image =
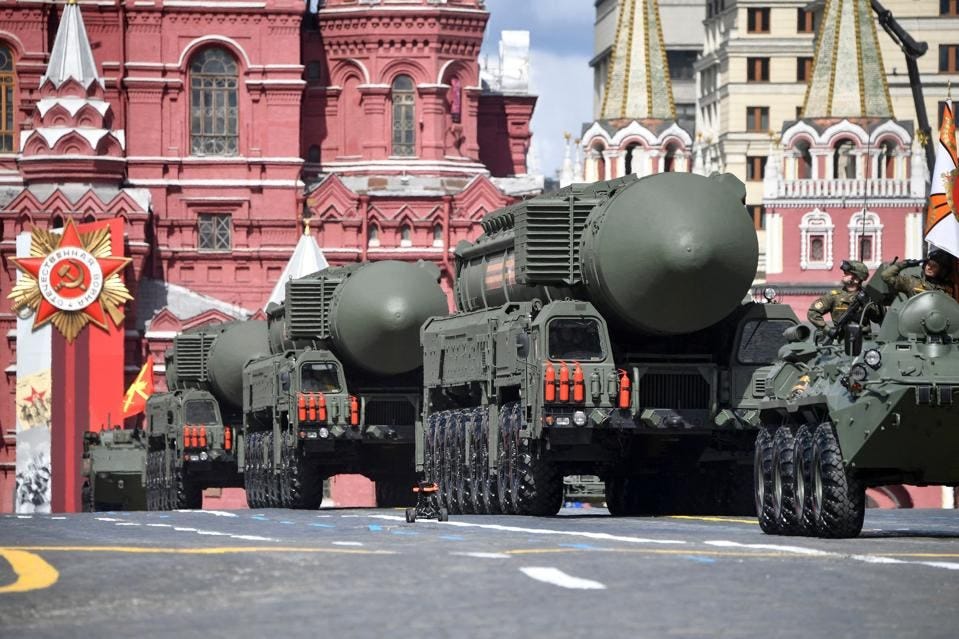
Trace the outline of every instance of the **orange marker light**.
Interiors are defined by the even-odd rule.
[[[625,370],[620,370],[619,387],[619,396],[618,407],[621,409],[628,409],[631,404],[631,395],[630,388],[631,386],[629,377]]]
[[[306,406],[304,394],[300,394],[298,398],[298,420],[302,422],[306,420]]]
[[[550,362],[546,362],[544,377],[544,400],[547,402],[554,402],[556,393],[555,384],[556,375],[554,365]]]
[[[350,424],[353,426],[359,426],[359,404],[358,399],[354,396],[350,396]]]
[[[569,402],[569,392],[570,372],[566,362],[561,362],[559,377],[559,402]]]
[[[579,403],[584,402],[585,397],[584,378],[584,374],[579,362],[574,362],[573,379],[573,401]]]
[[[325,395],[320,392],[318,402],[318,417],[320,422],[327,422],[327,411]]]

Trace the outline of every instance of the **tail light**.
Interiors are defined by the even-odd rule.
[[[353,426],[359,426],[359,403],[358,399],[354,396],[350,396],[350,424]]]
[[[554,402],[556,394],[555,383],[556,378],[555,369],[551,362],[546,362],[544,377],[544,400],[547,402]]]
[[[573,373],[573,401],[578,403],[585,402],[584,374],[579,362],[575,362]]]
[[[620,370],[618,407],[621,409],[628,409],[631,404],[631,386],[629,376],[625,370]]]
[[[569,368],[565,362],[561,362],[559,374],[559,402],[569,402],[569,391],[570,373]]]
[[[205,426],[201,426],[199,434],[199,448],[207,448],[207,431]]]
[[[315,395],[311,393],[308,398],[308,417],[310,422],[315,422],[317,417],[317,404]]]
[[[327,410],[326,403],[325,394],[321,393],[320,392],[318,400],[318,417],[320,422],[327,422]]]
[[[232,449],[232,429],[228,426],[224,428],[224,449],[228,451]]]
[[[301,422],[306,420],[306,401],[304,395],[300,394],[298,398],[298,418]]]

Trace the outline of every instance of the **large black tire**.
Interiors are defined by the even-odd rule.
[[[301,448],[289,449],[290,464],[287,473],[289,485],[291,507],[297,509],[315,510],[320,507],[323,497],[323,476],[318,465],[304,454]]]
[[[176,493],[177,503],[176,505],[178,509],[202,509],[202,487],[195,481],[186,476],[183,467],[176,470]]]
[[[514,432],[515,404],[506,404],[500,408],[499,452],[497,468],[497,493],[501,512],[508,515],[519,514],[517,497],[519,484],[518,461],[518,433]]]
[[[502,514],[497,488],[497,472],[490,469],[490,449],[489,445],[490,431],[489,408],[481,408],[482,414],[482,420],[480,425],[481,433],[481,453],[482,457],[481,468],[481,492],[480,497],[484,505],[483,511],[487,514]]]
[[[451,514],[465,514],[464,496],[465,492],[464,480],[465,462],[465,445],[464,438],[465,434],[464,411],[458,410],[452,412],[448,425],[449,441],[450,446],[448,462],[450,466],[451,485],[450,490],[450,506],[449,510]]]
[[[263,507],[260,496],[259,475],[259,455],[260,451],[259,440],[260,433],[252,433],[245,437],[244,485],[246,492],[248,507],[252,509],[258,509]]]
[[[157,477],[156,451],[148,451],[147,456],[146,491],[146,495],[147,511],[158,511]]]
[[[626,493],[629,479],[621,477],[608,477],[605,481],[605,498],[606,506],[612,516],[620,517],[634,514],[630,509]]]
[[[520,468],[522,474],[518,501],[520,513],[535,516],[555,516],[563,506],[563,478],[549,457],[545,447],[531,441],[527,446],[521,447],[520,454]]]
[[[865,488],[862,483],[847,473],[844,468],[842,453],[831,423],[820,424],[813,436],[813,443],[811,473],[812,479],[812,509],[816,533],[819,537],[836,538],[846,538],[858,536],[862,529],[865,510]]]
[[[781,534],[781,528],[775,512],[772,495],[773,489],[773,436],[767,428],[761,427],[757,435],[755,446],[754,469],[754,492],[758,519],[761,529],[767,534]]]
[[[796,509],[795,438],[789,426],[780,426],[776,431],[773,437],[773,493],[772,498],[774,513],[779,525],[780,533],[786,535],[794,535],[799,533],[799,521],[796,515]]]
[[[812,461],[813,438],[809,428],[804,424],[795,433],[794,456],[795,490],[794,509],[794,517],[798,525],[797,534],[806,536],[815,535],[815,525],[811,503],[811,497],[812,493],[810,472]]]
[[[163,453],[163,479],[162,502],[162,510],[168,511],[173,510],[176,506],[177,499],[176,472],[175,449],[166,449]]]
[[[459,500],[462,514],[476,514],[473,494],[475,483],[474,479],[475,467],[475,443],[473,417],[474,409],[464,409],[459,412],[459,436],[458,441],[460,445],[459,456],[460,477],[459,488]]]
[[[85,481],[81,490],[81,504],[82,512],[95,512],[95,506],[93,490],[90,481]]]

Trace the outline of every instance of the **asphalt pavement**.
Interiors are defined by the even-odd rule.
[[[400,509],[133,512],[0,516],[0,637],[424,637],[804,637],[956,638],[959,628],[959,511],[935,510],[868,511],[863,535],[850,541],[766,536],[750,518],[612,518],[602,509],[564,509],[558,517],[453,516],[449,522],[423,521],[407,524]]]

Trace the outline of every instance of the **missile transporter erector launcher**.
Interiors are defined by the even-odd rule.
[[[757,239],[743,205],[744,186],[731,175],[711,177],[670,173],[639,179],[633,176],[587,185],[574,185],[491,213],[483,219],[484,234],[473,243],[461,243],[456,252],[456,314],[430,319],[420,332],[424,353],[424,416],[417,442],[417,467],[440,486],[441,502],[452,512],[553,514],[561,507],[563,475],[590,474],[604,477],[609,508],[615,514],[680,511],[749,512],[753,433],[738,407],[743,400],[753,400],[752,371],[771,362],[783,342],[782,331],[797,321],[786,305],[743,302],[757,269]]]
[[[863,527],[866,488],[892,484],[959,486],[959,302],[938,291],[923,292],[908,299],[894,299],[877,331],[864,339],[853,320],[867,304],[882,305],[891,297],[880,277],[881,267],[845,316],[837,321],[838,329],[820,343],[806,324],[789,331],[790,343],[782,349],[776,365],[756,371],[757,385],[765,387],[765,396],[758,404],[759,429],[755,446],[756,464],[754,491],[761,529],[768,534],[855,537]]]
[[[200,508],[202,504],[202,489],[213,487],[240,487],[244,485],[237,463],[242,434],[243,410],[242,370],[247,361],[269,353],[266,322],[258,319],[210,325],[189,330],[177,336],[165,357],[168,392],[152,394],[146,404],[146,428],[149,444],[147,463],[147,504],[149,510],[164,510],[172,508]]]
[[[243,370],[244,442],[241,458],[249,500],[254,507],[287,506],[317,508],[322,498],[322,479],[336,474],[359,473],[376,482],[377,503],[382,506],[410,503],[414,478],[414,430],[419,417],[422,353],[418,341],[419,328],[428,317],[449,312],[446,297],[439,284],[439,270],[433,264],[383,261],[327,269],[287,283],[285,303],[267,308],[271,355],[249,362]]]

